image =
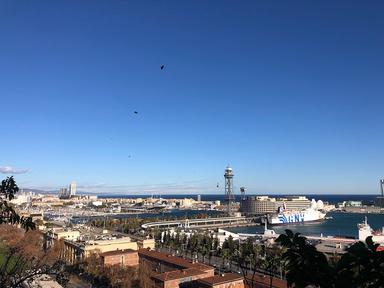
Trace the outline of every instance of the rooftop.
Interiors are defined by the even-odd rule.
[[[139,255],[143,255],[149,258],[167,263],[172,264],[181,268],[193,268],[204,271],[213,270],[214,268],[210,266],[200,263],[192,263],[189,261],[185,259],[167,254],[151,250],[143,249],[139,249],[138,251]]]
[[[171,280],[182,279],[188,277],[190,277],[200,275],[204,273],[203,271],[193,268],[187,268],[189,269],[177,270],[166,272],[152,276],[154,278],[163,282]]]
[[[243,280],[243,276],[232,273],[226,273],[228,274],[216,275],[210,277],[199,279],[198,282],[200,282],[204,284],[207,284],[211,286],[213,285],[217,285],[235,281],[241,281]]]
[[[130,235],[114,231],[111,231],[93,227],[83,226],[78,226],[74,229],[69,228],[51,229],[47,231],[48,235],[59,234],[63,233],[64,234],[80,234],[77,240],[71,239],[65,239],[65,241],[70,243],[75,246],[83,248],[90,245],[106,245],[109,243],[117,244],[116,243],[134,242],[130,236]]]
[[[270,286],[270,280],[269,276],[264,275],[260,274],[255,274],[255,275],[252,282],[252,277],[247,277],[249,281],[254,283],[254,287],[267,288],[271,287]],[[287,286],[287,282],[284,280],[273,277],[272,284],[272,288],[286,288]],[[247,285],[247,281],[245,281],[246,287],[251,287]]]
[[[106,256],[111,256],[125,254],[132,253],[136,253],[136,251],[132,249],[125,249],[123,250],[117,250],[113,251],[105,252],[99,255],[103,257]]]

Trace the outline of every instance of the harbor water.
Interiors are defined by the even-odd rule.
[[[311,222],[295,224],[291,224],[271,227],[279,234],[284,233],[285,229],[289,229],[296,233],[297,232],[304,235],[319,236],[323,233],[323,236],[344,236],[358,238],[358,231],[357,224],[363,222],[365,216],[367,216],[368,222],[374,230],[381,230],[384,225],[384,214],[373,214],[355,213],[333,212],[327,214],[327,219],[317,222]],[[250,226],[248,227],[232,227],[227,229],[227,230],[238,233],[248,233],[252,234],[257,233],[262,233],[264,228],[260,226]]]
[[[294,224],[271,227],[278,233],[284,233],[285,228],[304,235],[325,236],[344,236],[358,238],[358,233],[357,224],[363,222],[365,216],[368,216],[368,222],[374,230],[381,230],[384,225],[384,214],[345,213],[341,212],[329,212],[325,221]],[[371,194],[356,195],[352,194],[335,195],[333,194],[311,194],[307,195],[303,195],[310,199],[322,200],[324,202],[335,205],[344,201],[362,201],[366,203],[372,203],[377,195]],[[246,227],[231,227],[227,229],[234,232],[247,233],[262,233],[264,228],[261,226],[250,226]],[[224,195],[220,194],[201,194],[202,201],[213,201],[218,200],[224,202]],[[197,194],[179,194],[177,195],[161,195],[162,198],[174,199],[189,198],[197,199]],[[151,195],[132,195],[120,194],[112,195],[108,195],[99,195],[99,198],[109,197],[112,198],[120,198],[141,197],[145,198]],[[208,213],[205,211],[177,211],[177,210],[166,214],[177,216],[187,216],[196,213]],[[164,215],[144,214],[139,215],[131,215],[125,217],[159,217],[161,220]],[[235,201],[240,201],[240,195],[235,195]],[[268,195],[272,197],[283,197],[287,195]]]

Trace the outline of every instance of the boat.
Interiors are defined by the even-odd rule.
[[[359,223],[358,225],[359,233],[359,240],[363,242],[365,242],[366,238],[370,236],[372,236],[372,239],[374,243],[381,244],[380,248],[384,246],[384,227],[382,227],[382,231],[374,231],[370,226],[367,221],[367,217],[365,217],[365,221],[363,223]]]
[[[315,221],[319,221],[325,219],[326,213],[311,207],[300,211],[287,211],[281,210],[276,214],[269,215],[267,218],[270,225],[278,225],[291,224],[309,222]]]
[[[279,235],[272,229],[268,229],[267,224],[265,221],[264,226],[264,233],[262,234],[262,238],[266,239],[273,238],[277,238]]]

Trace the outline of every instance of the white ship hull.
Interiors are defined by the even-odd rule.
[[[282,225],[300,223],[318,221],[322,220],[325,218],[326,214],[318,210],[310,209],[306,209],[308,210],[296,211],[287,211],[273,215],[269,216],[268,219],[268,223],[271,225]]]
[[[365,242],[366,238],[370,236],[372,236],[372,241],[378,244],[384,244],[384,227],[383,227],[381,232],[379,231],[374,231],[370,226],[367,221],[367,217],[365,217],[365,221],[363,223],[359,224],[358,223],[359,233],[359,240],[363,242]]]

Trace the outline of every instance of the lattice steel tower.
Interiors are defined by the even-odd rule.
[[[224,179],[225,177],[225,201],[227,205],[227,212],[229,215],[232,214],[232,206],[235,199],[233,189],[233,177],[234,175],[231,168],[228,165],[225,170]]]

